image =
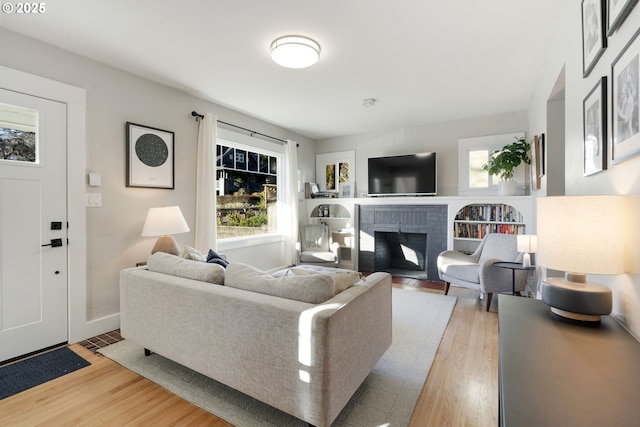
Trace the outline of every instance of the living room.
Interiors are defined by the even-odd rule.
[[[635,8],[608,41],[608,45],[587,77],[583,77],[583,68],[580,3],[576,0],[557,5],[556,20],[548,46],[539,53],[536,62],[514,66],[514,73],[530,73],[538,77],[530,101],[524,108],[511,109],[507,105],[502,112],[417,125],[400,125],[377,131],[327,137],[312,137],[195,95],[186,88],[177,88],[121,70],[116,61],[108,64],[91,59],[90,43],[100,44],[100,40],[88,40],[84,53],[74,53],[20,31],[8,15],[4,15],[0,31],[2,50],[0,66],[49,79],[86,90],[86,107],[81,114],[86,120],[78,132],[81,136],[68,147],[78,156],[76,163],[69,163],[69,174],[74,180],[69,189],[70,211],[69,239],[79,245],[70,245],[70,343],[119,328],[119,271],[146,260],[155,240],[139,236],[149,207],[179,204],[192,231],[175,236],[181,245],[193,244],[196,209],[196,184],[195,165],[198,124],[190,114],[192,110],[202,113],[213,112],[221,119],[271,136],[297,141],[298,168],[304,172],[306,181],[316,180],[316,155],[355,151],[356,197],[366,190],[366,162],[369,157],[430,151],[438,152],[438,197],[458,197],[458,139],[522,132],[529,138],[542,133],[548,135],[547,174],[542,176],[540,189],[526,192],[533,199],[553,195],[622,194],[636,200],[640,194],[639,157],[613,163],[611,159],[612,143],[607,137],[608,157],[605,170],[585,177],[583,163],[583,100],[602,76],[608,76],[611,83],[611,66],[640,26],[640,12]],[[125,122],[139,123],[176,132],[175,190],[164,190],[125,187]],[[629,238],[633,241],[631,267],[624,275],[598,277],[598,281],[612,287],[614,298],[613,314],[636,336],[640,336],[640,286],[637,230],[632,228]],[[252,245],[218,242],[217,248],[234,261],[247,262],[265,270],[285,265],[282,239],[268,237]],[[512,31],[513,23],[505,23],[505,31],[539,32],[535,22],[522,22]],[[85,208],[85,193],[102,193],[102,208]],[[100,173],[102,180],[98,188],[88,186],[87,176],[90,172]],[[503,95],[499,87],[491,87],[491,94],[497,97]],[[551,127],[561,115],[562,131]],[[305,219],[305,207],[300,207],[301,224]],[[609,85],[606,98],[613,96]]]

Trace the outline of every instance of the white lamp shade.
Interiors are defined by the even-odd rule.
[[[535,253],[537,250],[537,235],[517,235],[517,251],[524,253]]]
[[[190,231],[190,230],[179,207],[180,206],[170,206],[168,207],[158,207],[149,209],[142,231],[141,236],[162,236],[182,233]]]
[[[320,47],[318,43],[308,38],[301,36],[286,36],[276,39],[271,45],[271,55],[273,60],[279,65],[289,68],[305,68],[313,65],[318,61],[320,53]]]
[[[571,196],[539,198],[537,202],[537,262],[541,266],[560,271],[585,274],[624,274],[624,219],[626,202],[623,196],[607,195],[597,196]]]

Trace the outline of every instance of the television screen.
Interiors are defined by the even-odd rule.
[[[397,195],[437,195],[436,164],[436,152],[429,152],[416,154],[373,158],[368,158],[368,192],[370,196]]]

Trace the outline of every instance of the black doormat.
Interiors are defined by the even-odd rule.
[[[75,353],[67,347],[63,347],[58,349],[17,362],[0,368],[0,400],[49,381],[69,373],[90,365],[91,364]]]

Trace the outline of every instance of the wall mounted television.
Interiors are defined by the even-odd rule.
[[[437,194],[437,165],[435,151],[417,154],[368,158],[368,196],[425,196]]]

